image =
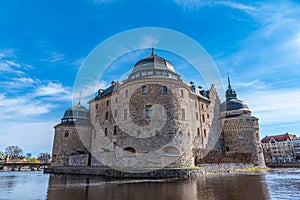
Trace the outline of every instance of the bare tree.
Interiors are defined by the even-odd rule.
[[[23,152],[21,148],[17,146],[10,146],[6,147],[5,151],[7,155],[11,158],[19,158],[17,157],[21,156],[22,152]]]
[[[32,154],[30,153],[26,153],[26,158],[31,158]]]
[[[50,154],[48,153],[40,153],[39,157],[37,159],[42,163],[48,163],[50,160]]]

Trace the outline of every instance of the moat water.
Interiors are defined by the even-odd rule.
[[[90,200],[94,199],[105,200],[177,200],[195,200],[199,199],[210,200],[214,199],[235,200],[244,200],[283,199],[300,199],[300,168],[289,168],[283,169],[279,168],[266,171],[239,173],[230,173],[206,175],[201,176],[194,180],[176,180],[172,179],[164,180],[116,180],[106,179],[95,176],[90,177],[78,175],[53,175],[45,174],[41,171],[22,171],[18,172],[4,171],[0,172],[0,200],[40,200],[44,199],[53,200]]]

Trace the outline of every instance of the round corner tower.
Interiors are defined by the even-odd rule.
[[[90,158],[89,158],[91,126],[90,123],[89,110],[87,109],[79,103],[78,104],[66,110],[60,124],[58,124],[54,127],[55,131],[52,154],[52,161],[51,165],[56,166],[88,165]],[[77,160],[73,162],[74,158],[79,155],[81,155]],[[73,155],[73,159],[71,158]]]
[[[258,166],[264,166],[265,164],[263,156],[263,153],[259,137],[259,127],[258,118],[252,116],[250,111],[246,103],[238,99],[237,100],[237,95],[235,90],[231,87],[229,77],[228,78],[228,88],[226,92],[226,101],[221,104],[221,118],[224,123],[222,134],[223,140],[223,151],[225,154],[226,159],[230,160],[230,162],[234,162],[253,163]]]

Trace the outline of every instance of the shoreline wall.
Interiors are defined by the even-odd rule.
[[[44,169],[44,173],[63,174],[70,174],[91,175],[95,175],[108,177],[115,178],[183,178],[183,179],[196,177],[198,175],[202,175],[206,173],[230,172],[237,170],[241,170],[254,167],[254,164],[234,163],[224,163],[220,164],[207,164],[199,165],[199,168],[183,169],[176,169],[178,168],[171,169],[160,169],[152,171],[140,173],[133,173],[120,171],[113,169],[102,167],[57,167],[51,166],[48,168]]]

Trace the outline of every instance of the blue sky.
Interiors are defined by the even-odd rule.
[[[130,0],[99,0],[71,1],[61,0],[43,1],[37,0],[23,1],[11,0],[0,2],[0,122],[1,126],[0,135],[0,150],[4,150],[7,145],[19,145],[27,153],[51,152],[52,140],[54,131],[53,126],[59,123],[65,109],[72,106],[72,89],[76,75],[81,63],[91,50],[101,42],[113,35],[130,29],[144,27],[161,27],[175,30],[187,35],[202,45],[215,62],[226,84],[227,71],[230,75],[232,84],[238,94],[238,98],[246,101],[255,116],[260,119],[260,132],[261,136],[290,132],[299,136],[300,130],[299,120],[300,116],[300,66],[300,3],[296,1],[246,1],[154,0],[136,1]],[[192,70],[182,70],[184,63],[174,56],[158,51],[175,65],[175,69],[185,77],[187,81],[194,79]],[[126,58],[122,67],[122,59],[115,62],[126,72],[131,69],[135,62],[148,54],[144,52],[135,53],[133,57]],[[112,69],[100,85],[104,86],[108,84],[110,77],[114,79],[121,76]]]

